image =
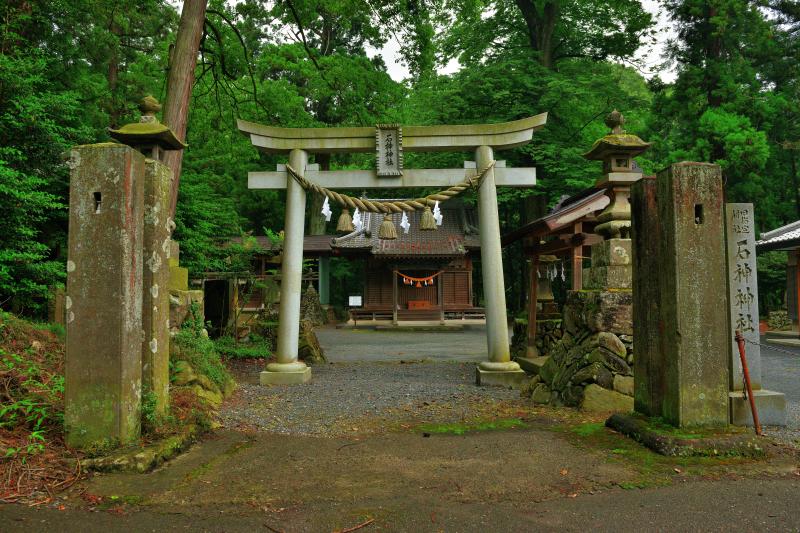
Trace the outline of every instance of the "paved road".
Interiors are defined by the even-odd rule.
[[[764,388],[784,393],[787,401],[788,418],[787,423],[791,433],[790,438],[800,439],[800,349],[786,346],[773,346],[766,343],[762,336],[762,347],[761,351],[762,363],[762,382]]]

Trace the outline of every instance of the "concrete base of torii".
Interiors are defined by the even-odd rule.
[[[311,379],[311,368],[307,366],[302,362],[296,362],[294,363],[271,363],[267,365],[266,370],[260,373],[260,385],[291,385],[308,383]]]
[[[515,370],[485,370],[479,367],[476,368],[476,384],[479,386],[500,386],[508,388],[519,388],[527,379],[527,373],[518,368]]]

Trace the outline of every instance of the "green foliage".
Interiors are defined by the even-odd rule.
[[[49,333],[28,322],[19,319],[8,313],[0,311],[0,409],[0,431],[14,437],[5,440],[7,444],[4,453],[6,457],[20,457],[23,461],[29,456],[44,451],[50,438],[57,437],[63,430],[63,397],[64,393],[63,360],[63,346]]]
[[[222,390],[226,382],[232,379],[224,365],[213,341],[193,327],[184,327],[173,338],[174,347],[171,351],[170,358],[173,363],[179,360],[186,360],[196,372],[203,374]]]
[[[666,7],[678,30],[678,39],[671,42],[668,52],[677,65],[678,77],[673,86],[666,86],[656,79],[650,84],[655,93],[654,110],[648,140],[655,142],[653,156],[662,167],[685,158],[721,164],[726,184],[727,201],[755,202],[757,229],[763,231],[797,218],[800,214],[796,157],[794,152],[786,149],[788,143],[800,137],[797,125],[800,110],[787,102],[797,101],[799,74],[796,60],[799,41],[790,24],[797,24],[798,14],[782,2],[741,0],[668,0]]]
[[[151,390],[144,390],[142,394],[141,409],[142,431],[145,434],[153,432],[157,428],[160,417],[157,412],[157,395]]]
[[[785,294],[787,283],[787,252],[774,251],[759,254],[757,258],[757,269],[759,296],[759,310],[762,316],[766,316],[771,311],[785,308]]]
[[[487,421],[482,421],[470,423],[424,424],[418,427],[418,431],[426,433],[462,435],[469,432],[484,431],[506,430],[518,428],[525,428],[528,424],[517,418],[511,418],[509,419],[503,419]]]
[[[233,337],[227,336],[220,337],[214,340],[214,345],[218,353],[225,359],[252,359],[267,358],[271,356],[271,349],[269,341],[256,335],[251,335],[247,342],[237,342]]]

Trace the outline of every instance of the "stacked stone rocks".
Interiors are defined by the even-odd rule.
[[[541,320],[537,321],[537,332],[535,344],[537,355],[549,353],[558,344],[562,337],[562,319],[551,319],[549,320]]]
[[[537,329],[535,345],[536,349],[534,354],[529,352],[527,344],[527,320],[523,319],[517,319],[514,324],[512,342],[512,357],[534,357],[540,354],[547,354],[556,346],[561,339],[562,335],[562,320],[560,319],[537,320]]]
[[[535,403],[559,406],[579,406],[591,410],[633,410],[633,367],[632,306],[631,291],[574,291],[569,293],[564,309],[559,340],[545,353],[549,358],[540,371],[523,389],[523,394],[530,396]],[[551,338],[559,336],[553,331]]]

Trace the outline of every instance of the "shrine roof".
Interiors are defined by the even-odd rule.
[[[594,213],[603,209],[609,204],[610,200],[606,193],[605,189],[588,188],[560,202],[546,215],[509,232],[502,236],[502,245],[506,246],[522,238],[529,237],[544,237],[559,231],[579,221],[593,217]]]
[[[402,214],[398,213],[391,215],[399,237],[392,240],[379,239],[378,234],[384,215],[365,213],[364,229],[331,240],[331,247],[340,250],[363,251],[379,257],[454,257],[463,256],[471,250],[477,250],[480,246],[477,215],[474,209],[465,206],[457,200],[450,200],[439,205],[443,216],[442,225],[433,231],[420,230],[421,211],[415,211],[408,214],[410,225],[407,235],[400,226]]]
[[[800,247],[800,220],[794,222],[776,229],[761,234],[760,239],[756,242],[756,246],[760,251],[783,250],[791,250]]]

